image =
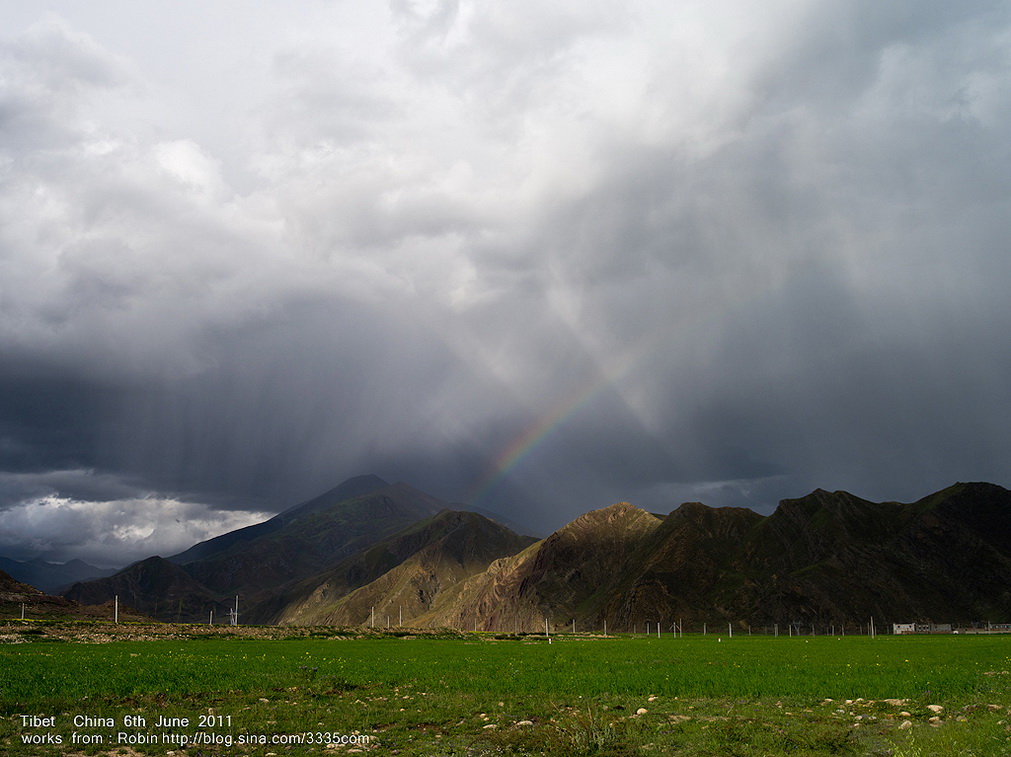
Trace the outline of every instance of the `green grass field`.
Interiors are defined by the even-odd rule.
[[[47,640],[0,644],[0,747],[13,755],[121,754],[230,755],[378,753],[408,755],[782,755],[1010,755],[1011,636],[725,638],[714,635],[678,638],[611,637],[497,638],[490,636],[260,639],[252,636],[201,637],[195,630],[191,637],[92,644]]]

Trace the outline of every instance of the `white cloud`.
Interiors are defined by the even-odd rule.
[[[185,550],[194,544],[220,534],[265,520],[269,515],[261,512],[243,511],[215,511],[203,504],[156,496],[99,502],[79,501],[53,494],[19,503],[5,510],[0,528],[0,554],[27,559],[40,554],[57,561],[79,558],[96,565],[121,567],[124,563],[157,554],[166,557]]]
[[[185,186],[195,191],[209,201],[226,202],[229,198],[226,186],[222,179],[219,162],[212,159],[192,140],[180,140],[176,141],[160,143],[156,145],[154,150],[158,163],[166,172]]]

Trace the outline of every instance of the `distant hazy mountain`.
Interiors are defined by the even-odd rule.
[[[54,594],[80,581],[112,575],[117,570],[98,568],[76,559],[65,563],[52,563],[38,558],[27,561],[17,561],[7,557],[0,556],[0,569],[18,581],[29,584],[47,593]]]

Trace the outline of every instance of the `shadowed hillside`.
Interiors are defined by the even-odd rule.
[[[118,593],[139,609],[165,621],[206,621],[212,608],[218,618],[234,606],[236,594],[240,596],[240,619],[250,622],[265,618],[279,609],[277,597],[287,589],[390,536],[444,509],[447,504],[404,483],[390,485],[373,475],[354,478],[316,498],[300,504],[263,523],[229,533],[204,542],[168,560],[156,556],[135,564],[112,576],[76,584],[64,594],[88,603],[104,602]]]
[[[540,630],[546,617],[555,625],[600,629],[606,620],[611,629],[632,630],[658,621],[667,627],[674,623],[731,622],[755,626],[792,623],[834,625],[866,623],[868,618],[947,621],[1011,619],[1011,492],[992,484],[958,484],[912,504],[868,502],[845,492],[816,491],[805,497],[785,501],[767,518],[745,509],[709,507],[687,502],[662,520],[624,502],[583,516],[515,557],[500,560],[438,600],[423,622],[468,628],[474,623],[489,630]]]
[[[160,557],[151,557],[133,564],[111,577],[76,584],[65,593],[66,597],[85,605],[97,605],[112,601],[117,594],[121,601],[152,617],[177,622],[197,620],[208,621],[212,610],[221,623],[226,621],[229,605],[220,597],[197,582],[178,566]]]
[[[0,618],[20,619],[23,611],[26,620],[62,620],[66,619],[113,620],[115,611],[112,603],[97,602],[92,606],[84,606],[80,603],[62,596],[47,595],[35,587],[17,581],[5,572],[0,571]],[[150,620],[140,614],[135,612],[121,600],[119,616],[121,620]]]
[[[439,596],[462,580],[485,569],[495,559],[515,553],[534,541],[531,537],[523,537],[476,513],[446,510],[417,524],[357,555],[343,561],[331,571],[304,582],[295,592],[275,620],[282,623],[354,625],[372,621],[373,609],[378,624],[399,623],[402,617],[408,625],[424,613]]]
[[[211,608],[221,618],[240,593],[242,621],[293,624],[348,624],[385,623],[502,631],[539,631],[545,624],[583,629],[637,630],[649,623],[735,623],[742,626],[858,626],[873,616],[880,621],[1010,621],[1011,606],[1011,493],[996,484],[960,483],[910,504],[867,501],[848,493],[816,490],[805,497],[783,500],[769,517],[741,508],[714,508],[687,502],[663,517],[623,502],[587,513],[537,543],[475,513],[451,511],[442,502],[404,484],[388,485],[374,477],[360,477],[255,527],[224,535],[167,560],[151,557],[112,577],[76,585],[68,595],[84,602],[105,602],[117,593],[128,603],[163,620],[206,620]]]

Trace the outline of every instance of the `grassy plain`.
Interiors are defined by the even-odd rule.
[[[364,753],[435,757],[455,755],[820,755],[1011,755],[1011,636],[845,637],[686,636],[682,638],[555,636],[550,645],[541,637],[500,637],[488,634],[399,636],[320,629],[206,633],[200,626],[178,627],[168,636],[98,631],[92,626],[11,624],[0,633],[0,712],[0,750],[13,755],[306,755]]]

